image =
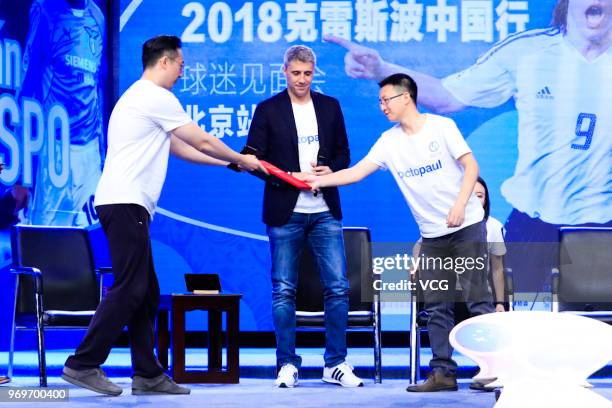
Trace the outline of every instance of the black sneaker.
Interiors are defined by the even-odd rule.
[[[101,368],[97,368],[82,370],[75,370],[68,367],[64,366],[62,376],[64,380],[70,383],[89,390],[103,394],[113,396],[119,396],[122,392],[122,388],[110,381],[106,376],[104,372]]]
[[[166,374],[162,374],[153,378],[146,378],[138,376],[133,376],[132,387],[132,395],[153,395],[166,394],[183,395],[190,394],[190,388],[179,386],[170,378]]]

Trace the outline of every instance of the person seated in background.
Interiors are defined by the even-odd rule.
[[[487,241],[489,260],[489,268],[490,274],[489,278],[492,284],[492,290],[495,301],[495,308],[496,312],[505,312],[505,286],[503,257],[506,253],[506,247],[504,241],[504,235],[503,226],[501,222],[490,215],[490,204],[488,187],[483,178],[479,177],[474,188],[474,193],[482,203],[485,214],[484,219],[486,223]]]
[[[474,194],[482,203],[485,214],[484,219],[486,223],[487,243],[489,262],[489,279],[495,302],[495,312],[505,312],[505,283],[504,274],[503,257],[506,253],[506,248],[503,235],[503,226],[500,221],[490,215],[490,206],[489,193],[487,185],[483,178],[479,177],[474,187]],[[486,386],[496,380],[496,378],[481,378],[472,382],[469,387],[471,390],[486,391],[492,391],[495,389]]]

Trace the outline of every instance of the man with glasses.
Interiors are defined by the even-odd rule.
[[[464,299],[471,316],[494,312],[491,296],[487,286],[486,266],[486,233],[483,208],[478,199],[472,192],[479,173],[478,165],[470,149],[452,119],[432,114],[421,114],[417,108],[417,85],[410,76],[401,73],[392,75],[380,81],[379,106],[389,120],[398,124],[383,133],[365,158],[349,169],[318,177],[314,176],[306,179],[315,191],[320,188],[350,184],[357,182],[379,169],[390,169],[418,225],[423,238],[419,260],[420,280],[423,284],[447,281],[449,290],[433,290],[429,284],[423,291],[425,309],[430,316],[427,325],[433,356],[430,365],[432,371],[424,383],[408,387],[409,392],[454,391],[458,389],[456,379],[457,364],[452,358],[452,348],[449,343],[449,334],[454,325],[455,289],[456,278],[460,281]]]

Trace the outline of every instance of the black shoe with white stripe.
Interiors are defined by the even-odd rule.
[[[338,384],[344,387],[359,387],[363,386],[363,381],[353,374],[353,367],[345,362],[340,364],[333,367],[324,367],[322,381],[329,383]]]

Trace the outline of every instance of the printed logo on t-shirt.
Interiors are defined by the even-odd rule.
[[[398,175],[400,179],[412,177],[417,176],[423,177],[425,174],[433,172],[438,170],[442,168],[441,160],[439,160],[434,163],[418,167],[408,169],[404,171],[398,171]]]
[[[306,136],[298,137],[298,144],[307,144],[309,145],[316,142],[318,143],[319,139],[318,135],[313,135],[309,136]]]
[[[433,153],[438,151],[440,147],[439,143],[436,141],[432,141],[429,145],[429,151]]]
[[[536,93],[536,98],[539,99],[552,100],[555,98],[554,97],[548,86],[546,86]]]

